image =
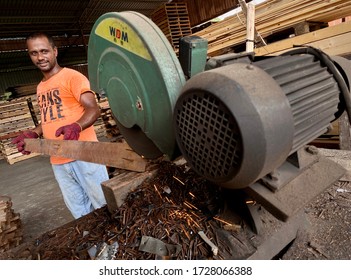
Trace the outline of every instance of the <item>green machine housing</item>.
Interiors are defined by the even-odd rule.
[[[204,71],[207,59],[208,41],[205,39],[198,36],[188,36],[180,38],[179,44],[179,60],[183,70],[184,74],[189,78],[203,71]]]
[[[134,151],[146,158],[156,158],[164,155],[172,159],[177,155],[177,147],[174,132],[172,125],[173,109],[181,89],[185,83],[185,77],[178,59],[168,40],[157,26],[148,18],[136,12],[112,12],[103,15],[97,20],[91,32],[88,49],[88,69],[91,86],[94,91],[107,96],[114,117],[121,133]]]

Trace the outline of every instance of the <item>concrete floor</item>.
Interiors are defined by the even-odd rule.
[[[23,241],[25,242],[37,237],[44,233],[57,228],[73,220],[74,219],[65,205],[58,185],[56,181],[47,156],[38,156],[18,162],[12,165],[8,164],[5,160],[0,160],[0,196],[5,195],[11,197],[13,205],[12,208],[15,213],[19,213],[22,222],[23,230]]]

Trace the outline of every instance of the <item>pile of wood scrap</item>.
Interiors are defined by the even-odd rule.
[[[124,204],[113,214],[119,226],[117,228],[119,249],[115,258],[122,259],[153,259],[157,257],[180,259],[196,259],[221,258],[221,254],[218,254],[218,240],[215,232],[222,227],[220,220],[215,218],[222,206],[221,195],[216,187],[208,185],[206,181],[195,176],[191,171],[189,175],[180,167],[165,164],[158,171],[157,176],[146,183],[145,187],[137,189],[128,196]],[[212,243],[206,243],[199,233],[206,237]]]
[[[351,6],[349,1],[341,0],[333,0],[329,1],[321,0],[269,0],[256,6],[255,15],[255,26],[259,36],[263,38],[275,33],[295,26],[304,22],[309,23],[327,23],[331,21],[351,15]],[[246,17],[242,11],[236,14],[212,25],[192,35],[199,36],[208,40],[208,55],[211,56],[222,54],[226,52],[231,48],[237,45],[245,43],[246,37]]]
[[[0,259],[55,259],[62,260],[105,259],[179,259],[183,260],[202,259],[221,259],[244,258],[255,250],[248,240],[252,240],[251,236],[244,236],[245,223],[234,222],[220,215],[224,205],[223,195],[219,188],[198,177],[184,165],[177,165],[167,162],[163,162],[154,177],[147,180],[136,189],[128,194],[123,205],[113,213],[105,207],[97,210],[81,218],[42,235],[32,242],[10,252],[5,255],[0,255]]]
[[[23,234],[20,217],[19,213],[14,213],[14,210],[12,208],[12,202],[10,197],[4,196],[0,196],[0,253],[20,245],[22,241]]]

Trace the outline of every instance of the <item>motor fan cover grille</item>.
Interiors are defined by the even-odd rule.
[[[182,96],[176,106],[175,110],[176,132],[177,142],[182,144],[180,148],[190,165],[201,174],[208,179],[217,182],[225,181],[232,177],[237,173],[242,161],[242,141],[236,121],[224,103],[215,96],[205,91],[198,90]]]

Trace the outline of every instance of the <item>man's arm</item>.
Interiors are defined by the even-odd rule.
[[[43,133],[42,131],[42,127],[41,124],[37,124],[39,125],[37,126],[33,129],[31,130],[38,134],[39,137],[41,137]]]
[[[97,119],[100,115],[100,110],[96,101],[95,96],[93,92],[83,92],[85,93],[81,94],[80,101],[85,110],[84,114],[82,116],[77,122],[80,126],[82,130],[94,124]]]

